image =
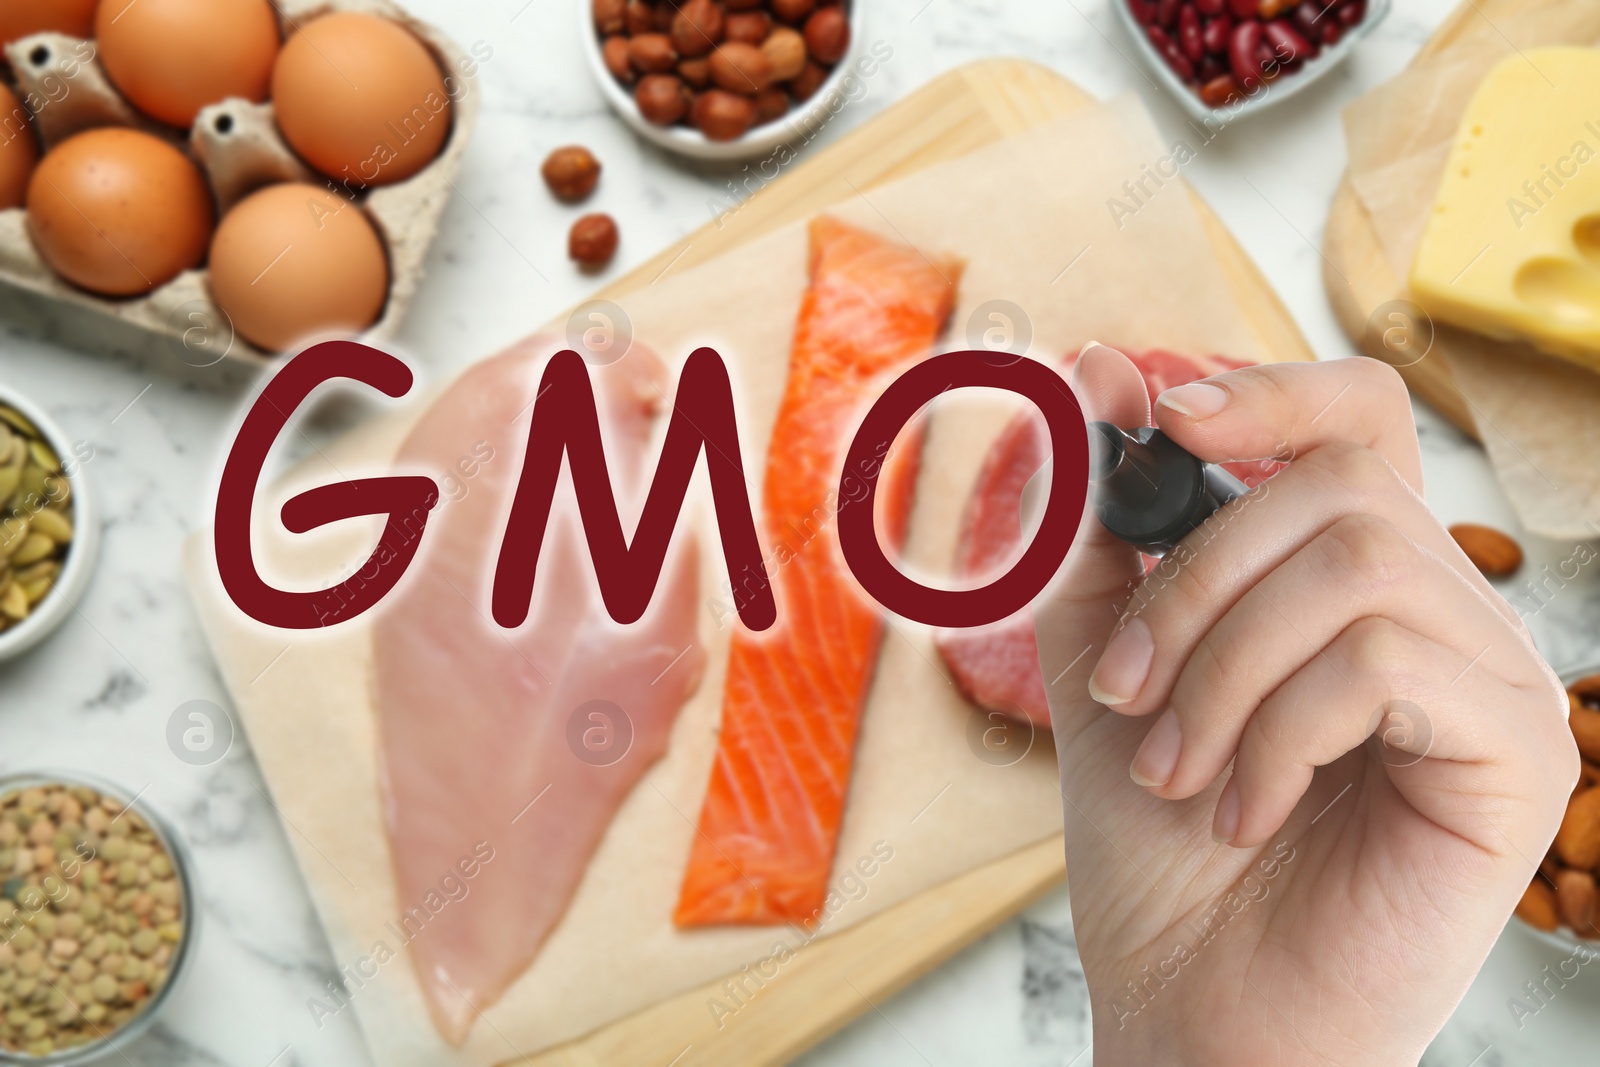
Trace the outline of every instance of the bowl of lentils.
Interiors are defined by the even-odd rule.
[[[193,892],[187,853],[167,826],[116,787],[81,776],[49,774],[0,777],[0,1064],[81,1064],[108,1053],[149,1026],[168,997],[192,952],[194,928]]]

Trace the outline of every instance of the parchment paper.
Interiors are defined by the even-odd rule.
[[[1031,355],[1052,361],[1090,340],[1264,359],[1235,306],[1183,186],[1172,181],[1118,229],[1106,201],[1166,152],[1141,105],[1129,97],[859,196],[842,181],[837,216],[933,254],[961,255],[967,264],[946,348],[966,347],[966,323],[978,304],[1004,298],[1023,308],[1031,328]],[[708,607],[701,630],[710,655],[704,682],[678,718],[668,754],[630,795],[605,836],[571,906],[530,969],[483,1016],[463,1050],[449,1050],[433,1033],[406,955],[383,965],[350,999],[379,1063],[483,1065],[546,1048],[770,955],[778,941],[796,947],[795,931],[783,928],[675,929],[669,921],[704,790],[719,721],[727,636]],[[207,532],[190,544],[191,584],[227,683],[282,815],[341,968],[367,956],[405,905],[396,899],[379,803],[367,616],[315,634],[274,631],[246,620],[221,594]],[[927,631],[895,619],[885,642],[863,725],[838,856],[851,864],[884,841],[895,854],[824,929],[832,934],[958,874],[1060,831],[1061,810],[1051,743],[1042,735],[1022,762],[1001,768],[979,760],[966,739],[975,714],[945,678]],[[700,343],[716,346],[734,374],[746,468],[757,479],[785,376],[792,329],[805,281],[805,233],[797,225],[679,275],[671,273],[622,300],[638,339],[676,364]],[[389,460],[416,412],[379,419],[263,492],[256,508],[258,561],[277,581],[308,589],[342,576],[370,550],[376,522],[355,520],[293,538],[275,524],[282,501],[311,484],[390,472]],[[912,568],[946,574],[967,492],[990,441],[1012,409],[999,398],[944,397],[934,409],[906,552]],[[716,541],[702,523],[702,574],[708,602],[723,581]],[[497,550],[501,530],[485,531],[485,551]]]
[[[1600,44],[1600,5],[1591,0],[1544,0],[1531,6],[1526,0],[1471,0],[1475,15],[1459,40],[1349,105],[1344,114],[1352,188],[1371,217],[1382,250],[1397,279],[1407,276],[1463,111],[1484,75],[1505,57],[1550,44]],[[1498,478],[1525,528],[1549,536],[1591,539],[1600,533],[1600,431],[1600,376],[1578,365],[1544,355],[1527,345],[1498,342],[1441,324],[1427,358],[1444,358],[1468,403]]]

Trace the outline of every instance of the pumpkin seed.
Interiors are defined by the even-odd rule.
[[[48,593],[61,573],[61,562],[74,536],[71,483],[63,472],[59,454],[28,418],[0,403],[0,631],[22,620]]]
[[[25,417],[18,412],[6,405],[0,403],[0,421],[4,422],[27,437],[34,438],[42,437],[42,435],[34,425]]]
[[[19,621],[27,616],[30,606],[25,591],[20,584],[12,580],[0,594],[0,612],[12,619]]]
[[[37,532],[30,532],[19,547],[12,553],[10,561],[13,566],[22,566],[44,560],[56,550],[56,542],[47,535]]]
[[[32,517],[31,527],[34,532],[42,534],[59,543],[69,542],[73,535],[73,529],[69,520],[56,511],[46,508],[38,511]]]

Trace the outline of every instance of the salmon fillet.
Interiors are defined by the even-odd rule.
[[[768,449],[761,513],[779,621],[762,635],[739,629],[732,638],[717,753],[675,915],[677,924],[774,924],[813,918],[823,904],[850,775],[858,722],[866,698],[884,625],[880,610],[861,592],[846,567],[833,529],[836,507],[860,506],[839,497],[842,457],[868,405],[895,374],[929,354],[954,301],[957,265],[931,263],[917,251],[823,217],[810,226],[810,281],[797,322],[785,391]],[[881,541],[892,554],[901,545],[912,494],[921,437],[908,428],[885,459],[878,492]]]
[[[663,753],[674,717],[698,683],[704,656],[696,635],[697,573],[695,546],[686,535],[673,545],[652,603],[640,621],[624,627],[611,622],[600,597],[568,482],[558,490],[528,620],[515,630],[502,630],[489,617],[490,590],[505,520],[520,472],[531,409],[546,356],[561,345],[535,339],[471,368],[429,408],[400,447],[397,468],[435,476],[442,493],[417,559],[375,623],[373,688],[379,726],[382,797],[396,880],[397,912],[390,933],[403,934],[433,1019],[444,1038],[459,1045],[475,1020],[525,970],[564,911],[615,812],[644,771]],[[660,396],[663,365],[637,343],[621,361],[590,373],[624,523],[640,487],[647,440]]]
[[[954,569],[957,577],[981,584],[1003,574],[1021,557],[1024,547],[1021,507],[1024,487],[1049,457],[1048,433],[1038,414],[1030,409],[1019,414],[1005,427],[988,452],[965,509]],[[983,708],[1047,730],[1051,725],[1031,611],[1026,607],[1003,620],[980,628],[941,630],[935,636],[935,644],[957,685],[967,698]],[[1160,349],[1126,353],[1142,374],[1151,401],[1162,391],[1197,379],[1248,365],[1223,356],[1191,357]],[[1249,487],[1261,483],[1276,466],[1250,463],[1225,465]],[[1070,373],[1076,354],[1062,362],[1063,377]]]

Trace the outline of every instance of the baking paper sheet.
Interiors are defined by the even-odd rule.
[[[1468,0],[1474,10],[1461,37],[1439,53],[1417,62],[1398,77],[1352,103],[1344,114],[1352,187],[1370,217],[1385,258],[1398,279],[1407,276],[1462,113],[1484,75],[1503,58],[1547,45],[1600,45],[1600,5],[1590,0]],[[1525,528],[1547,536],[1592,539],[1600,534],[1600,386],[1600,376],[1582,367],[1541,354],[1530,346],[1492,341],[1469,332],[1440,326],[1428,358],[1444,358],[1468,404],[1499,480]]]
[[[1168,153],[1141,105],[1129,97],[860,195],[842,181],[836,216],[935,255],[962,256],[967,264],[945,348],[964,348],[973,311],[993,300],[1009,301],[1024,314],[1033,357],[1053,360],[1091,340],[1265,359],[1233,303],[1184,186],[1170,181],[1118,226],[1108,201]],[[530,969],[482,1017],[463,1050],[449,1050],[434,1034],[406,956],[385,964],[350,999],[379,1064],[487,1064],[542,1050],[760,959],[797,935],[783,928],[674,929],[670,920],[715,746],[728,637],[708,604],[701,630],[710,655],[704,683],[680,714],[667,755],[631,794],[606,834],[571,906]],[[221,594],[207,532],[190,544],[191,584],[225,678],[284,820],[341,968],[368,955],[409,901],[397,901],[379,803],[375,713],[370,696],[370,616],[317,633],[286,633],[250,623]],[[942,881],[1061,831],[1061,806],[1051,743],[1041,736],[1023,761],[1003,768],[979,760],[967,741],[975,713],[947,680],[926,630],[896,619],[886,637],[863,727],[837,856],[850,864],[884,841],[895,854],[824,929],[839,931]],[[805,282],[805,232],[796,225],[685,272],[670,273],[621,300],[638,338],[676,365],[698,344],[717,347],[733,373],[746,469],[757,480],[785,377],[791,333]],[[258,561],[281,583],[307,589],[343,576],[371,550],[376,521],[350,521],[294,538],[276,526],[281,501],[312,484],[384,473],[415,412],[379,419],[263,492],[256,508]],[[966,495],[989,442],[1013,409],[999,397],[941,399],[931,419],[907,550],[910,568],[947,572]],[[717,599],[723,564],[702,520],[703,596]],[[498,548],[497,530],[485,532],[485,552]]]

